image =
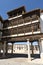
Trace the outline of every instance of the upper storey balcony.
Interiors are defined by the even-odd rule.
[[[8,12],[7,13],[9,17],[10,18],[18,16],[24,14],[26,11],[24,6],[20,7],[16,9],[12,10]]]
[[[6,36],[13,35],[18,35],[16,36],[22,35],[26,35],[31,34],[40,33],[40,10],[38,9],[36,10],[34,10],[30,12],[23,14],[22,15],[22,16],[15,18],[11,19],[13,18],[9,18],[9,19],[4,21],[3,30],[3,35],[7,34],[6,35]]]
[[[4,21],[4,26],[3,24],[4,29],[9,29],[18,27],[22,26],[26,25],[24,26],[28,25],[40,22],[40,10],[38,9],[39,10],[35,10],[31,12],[26,13],[19,17],[13,19],[9,19]]]
[[[26,24],[26,25],[15,27],[8,29],[4,29],[3,31],[3,35],[8,36],[9,35],[13,35],[24,34],[24,35],[27,34],[25,35],[30,34],[40,33],[40,22],[36,22],[38,23],[32,23],[29,25]]]
[[[29,25],[31,24],[32,26],[32,24],[40,22],[39,19],[40,18],[33,19],[35,18],[30,18],[29,20],[29,17],[24,18],[24,20],[21,16],[20,18],[13,20],[10,21],[6,20],[5,21],[3,25],[4,30],[5,29],[9,29],[19,27]]]
[[[6,19],[4,22],[4,27],[3,25],[4,28],[8,27],[12,28],[9,26],[14,26],[19,24],[21,22],[22,24],[22,18],[21,20],[22,13],[23,15],[26,11],[24,6],[21,7],[8,12],[7,13],[9,17],[7,21]],[[18,17],[19,19],[20,22],[18,22]]]

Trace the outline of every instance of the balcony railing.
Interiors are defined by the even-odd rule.
[[[19,16],[16,16],[15,18],[13,17],[12,18],[9,18],[9,22],[6,22],[4,23],[4,29],[5,27],[16,26],[16,25],[20,25],[25,23],[29,23],[29,22],[35,23],[38,22],[39,18],[37,15],[32,15],[31,17],[29,16],[28,17],[22,18],[22,15]],[[17,18],[16,17],[17,17]],[[15,19],[16,18],[16,19]]]
[[[32,32],[31,25],[27,25],[25,26],[26,25],[14,28],[2,30],[5,32],[3,33],[14,34],[18,34],[16,33],[20,34],[19,33],[31,32]]]
[[[18,16],[7,19],[10,20],[15,19],[23,16],[21,15]]]
[[[33,31],[40,31],[40,23],[39,22],[35,24],[33,26]]]
[[[31,25],[29,24],[36,23],[37,22],[38,24],[39,20],[35,20],[35,21],[25,23],[24,21],[24,23],[12,26],[10,26],[2,29],[9,29],[18,27],[26,25]]]
[[[6,36],[8,35],[17,34],[17,29],[10,29],[6,30],[3,30],[3,35],[7,35]]]
[[[24,34],[24,33],[19,34],[15,34],[6,36],[1,37],[3,38],[10,37],[16,37],[20,36],[31,35],[32,34],[32,32],[28,32]],[[41,31],[37,31],[33,32],[34,35],[35,34],[39,34],[40,32]]]
[[[35,34],[42,33],[40,31],[34,31],[33,34]]]

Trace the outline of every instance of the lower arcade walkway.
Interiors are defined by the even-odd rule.
[[[42,53],[43,52],[43,39],[41,38],[41,41],[40,40],[33,40],[33,41],[29,41],[29,39],[28,38],[26,44],[22,44],[22,42],[20,42],[20,44],[16,44],[14,42],[7,42],[5,41],[3,43],[0,43],[0,58],[19,58],[20,56],[21,58],[28,58],[28,59],[31,59],[32,60],[37,58],[42,58],[43,57],[43,53]],[[37,42],[35,43],[35,42]],[[36,43],[37,43],[37,44]],[[34,45],[35,44],[35,45]]]

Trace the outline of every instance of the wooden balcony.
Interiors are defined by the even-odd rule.
[[[23,33],[32,32],[31,26],[29,25],[25,25],[27,26],[23,26],[15,28],[14,28],[3,30],[3,35],[10,35]]]
[[[36,31],[40,31],[40,23],[39,22],[32,25],[33,27],[33,32]]]
[[[29,16],[24,18],[24,22],[26,23],[31,22],[37,20],[39,20],[39,16],[35,15],[30,16],[32,17]]]
[[[31,21],[31,18],[29,17],[25,17],[24,20],[25,24],[26,23]]]
[[[18,21],[17,18],[16,20],[6,21],[4,22],[3,27],[3,28],[7,28],[8,27],[17,25]]]
[[[7,13],[10,18],[13,16],[13,17],[16,16],[18,15],[16,14],[21,15],[23,13],[27,12],[26,11],[24,6],[23,6],[21,7],[20,7],[16,9],[12,10],[8,12]]]
[[[24,23],[24,19],[23,18],[19,18],[18,20],[18,24],[23,24]]]
[[[17,33],[20,34],[20,33],[24,33],[24,27],[18,27]]]
[[[11,20],[9,23],[9,26],[14,26],[18,24],[18,20],[16,18],[15,20]]]
[[[12,28],[12,29],[3,30],[3,36],[6,35],[4,36],[15,34],[17,34],[17,29]]]

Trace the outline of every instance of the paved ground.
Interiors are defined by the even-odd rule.
[[[0,65],[43,65],[43,60],[39,59],[39,57],[36,58],[37,57],[34,57],[35,59],[30,60],[32,59],[28,59],[28,55],[24,54],[6,54],[8,55],[6,59],[4,59],[0,58]],[[38,56],[40,55],[36,55],[34,56]],[[5,55],[5,57],[6,57],[6,56]]]
[[[29,59],[25,58],[11,58],[7,59],[0,59],[0,65],[43,65],[43,60],[39,59],[37,59],[30,61]]]

